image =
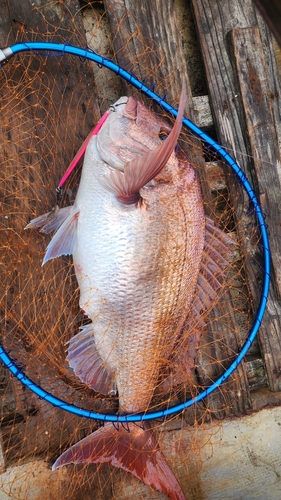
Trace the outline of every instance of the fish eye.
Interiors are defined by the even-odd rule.
[[[162,140],[162,141],[166,139],[168,137],[168,133],[166,131],[162,130],[160,130],[159,135],[160,140]]]

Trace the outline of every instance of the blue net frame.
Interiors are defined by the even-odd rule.
[[[185,117],[182,124],[194,134],[225,161],[234,172],[245,190],[254,209],[261,235],[261,244],[263,248],[263,280],[260,301],[253,324],[247,335],[245,342],[236,358],[220,377],[211,385],[196,396],[182,403],[163,410],[132,415],[105,414],[93,412],[67,403],[52,395],[28,378],[16,362],[11,358],[0,344],[0,359],[15,377],[38,396],[56,407],[79,416],[106,422],[119,423],[139,422],[157,419],[164,419],[173,414],[179,413],[208,396],[227,380],[230,375],[234,372],[243,359],[255,339],[265,311],[270,285],[270,251],[267,230],[263,214],[258,200],[250,183],[236,162],[221,146],[189,120]],[[160,105],[166,111],[176,117],[178,111],[164,100],[166,96],[161,98],[154,92],[154,88],[149,88],[142,82],[112,61],[103,57],[87,48],[80,48],[66,44],[42,42],[28,42],[24,43],[18,43],[10,47],[0,50],[0,64],[7,62],[13,55],[23,52],[30,51],[36,54],[61,56],[65,54],[69,54],[87,59],[107,68],[121,77],[137,89]]]

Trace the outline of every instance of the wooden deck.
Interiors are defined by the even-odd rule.
[[[280,156],[281,126],[280,114],[281,106],[280,77],[276,57],[277,46],[252,0],[161,0],[136,2],[132,0],[105,0],[101,2],[81,2],[77,0],[54,2],[23,0],[6,0],[3,4],[0,20],[0,47],[6,46],[22,40],[66,41],[81,46],[89,44],[94,51],[106,50],[105,57],[116,57],[117,62],[141,80],[146,79],[151,85],[156,81],[159,95],[168,94],[167,100],[176,107],[183,78],[187,84],[186,114],[232,153],[254,187],[266,217],[272,256],[272,282],[267,310],[259,332],[259,338],[227,385],[227,391],[219,391],[210,396],[206,404],[216,419],[245,414],[269,405],[281,405],[281,181]],[[12,188],[18,211],[11,218],[11,227],[6,226],[6,243],[11,249],[22,248],[16,257],[7,251],[2,264],[7,270],[13,262],[14,272],[5,274],[1,288],[1,302],[2,342],[10,349],[9,339],[13,338],[12,355],[29,367],[29,377],[48,379],[47,355],[40,352],[36,360],[21,341],[29,327],[40,329],[42,325],[34,319],[37,305],[30,305],[30,294],[37,290],[42,312],[48,307],[44,302],[48,292],[46,282],[49,276],[57,275],[56,285],[60,293],[65,293],[63,284],[68,277],[68,265],[58,267],[57,262],[50,265],[44,283],[41,274],[33,271],[40,268],[46,241],[39,235],[28,236],[28,243],[21,244],[21,232],[29,215],[48,211],[55,204],[54,193],[56,184],[85,137],[111,102],[127,91],[139,98],[139,94],[117,77],[105,75],[102,70],[78,59],[48,58],[40,67],[35,55],[24,55],[24,64],[9,63],[0,74],[0,114],[2,102],[5,118],[0,125],[5,143],[3,165],[8,157],[14,182]],[[38,437],[36,444],[38,454],[52,460],[63,443],[64,432],[72,433],[74,443],[94,426],[87,420],[80,425],[74,417],[69,418],[32,395],[27,397],[24,388],[2,368],[1,377],[2,411],[4,442],[2,456],[3,467],[17,456],[32,455],[34,429],[40,425],[47,433],[51,423],[54,430],[48,444]],[[262,277],[261,250],[253,236],[252,219],[246,194],[233,176],[224,175],[223,166],[214,158],[207,157],[198,140],[192,137],[184,147],[199,175],[206,206],[212,216],[214,194],[228,192],[237,223],[237,236],[242,246],[245,280],[253,315],[257,308],[260,296],[259,281]],[[219,335],[223,340],[224,352],[218,347],[212,353],[216,362],[211,371],[204,361],[210,354],[206,348],[198,362],[197,379],[198,387],[216,376],[227,350],[230,361],[241,345],[236,310],[231,297],[213,310],[213,317],[224,317],[224,328],[221,332],[215,320],[208,323],[208,338],[215,340]],[[87,394],[82,397],[73,379],[63,366],[63,352],[58,352],[57,370],[52,367],[48,390],[56,393],[59,382],[61,395],[80,406],[99,409],[100,403]],[[61,311],[59,301],[52,300],[52,315],[64,324],[68,321],[72,330],[77,327],[75,310]],[[31,179],[28,173],[17,176],[19,157],[24,163],[36,165],[37,179]],[[14,82],[22,81],[20,104],[11,99]],[[4,174],[0,195],[6,199],[11,189]],[[22,316],[22,310],[27,311],[22,325],[15,320]],[[107,402],[106,410],[115,412],[114,404]],[[194,415],[187,413],[187,423],[194,423]],[[20,203],[15,195],[20,191],[23,195]],[[99,37],[92,37],[93,24]],[[36,191],[29,189],[32,182],[36,183]],[[30,145],[23,150],[24,139]],[[66,196],[74,197],[68,189]],[[27,437],[23,444],[22,433]],[[46,135],[46,128],[53,132]]]

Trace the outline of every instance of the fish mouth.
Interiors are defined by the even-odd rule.
[[[121,114],[126,117],[132,119],[136,119],[137,117],[137,103],[138,103],[136,99],[130,96],[131,97],[122,97],[114,104],[109,107],[109,111],[114,112]]]
[[[122,118],[129,120],[136,121],[138,114],[138,101],[132,97],[125,97],[123,96],[109,108],[109,114],[112,116],[107,121],[104,128],[102,128],[97,136],[96,147],[100,158],[112,168],[117,169],[123,172],[126,164],[137,155],[144,155],[149,149],[139,141],[137,137],[131,137],[126,129],[130,126],[128,125],[123,125]],[[125,141],[118,136],[118,130],[115,123],[119,123],[118,127],[125,136]]]
[[[132,98],[128,97],[121,97],[112,105],[110,105],[109,110],[109,111],[113,113],[117,112],[119,114],[123,114],[124,110],[126,107],[128,103],[128,101]],[[124,105],[124,109],[123,107]]]
[[[123,116],[124,116],[131,119],[136,119],[137,117],[137,100],[130,96],[127,101],[127,102],[123,111]]]

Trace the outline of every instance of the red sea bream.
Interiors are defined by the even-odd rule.
[[[185,96],[183,87],[177,120],[172,128],[132,97],[123,97],[110,107],[109,115],[98,134],[92,137],[87,147],[80,184],[74,205],[34,219],[27,227],[41,228],[46,233],[57,230],[47,249],[44,262],[64,254],[72,254],[76,274],[80,289],[80,306],[92,322],[81,330],[68,344],[68,362],[80,380],[95,391],[110,395],[119,394],[119,414],[141,413],[148,409],[161,372],[173,353],[175,371],[171,379],[176,383],[182,379],[176,369],[189,370],[195,356],[194,340],[189,343],[190,352],[177,357],[174,352],[185,328],[188,346],[188,327],[198,318],[199,312],[209,307],[220,286],[226,261],[223,256],[227,250],[227,238],[205,217],[199,184],[196,173],[183,153],[176,153],[175,149],[181,128]],[[53,468],[72,463],[108,463],[131,472],[145,483],[165,492],[173,499],[182,500],[186,497],[160,449],[148,424],[144,430],[130,423],[129,432],[122,427],[118,431],[109,423],[62,453]]]

